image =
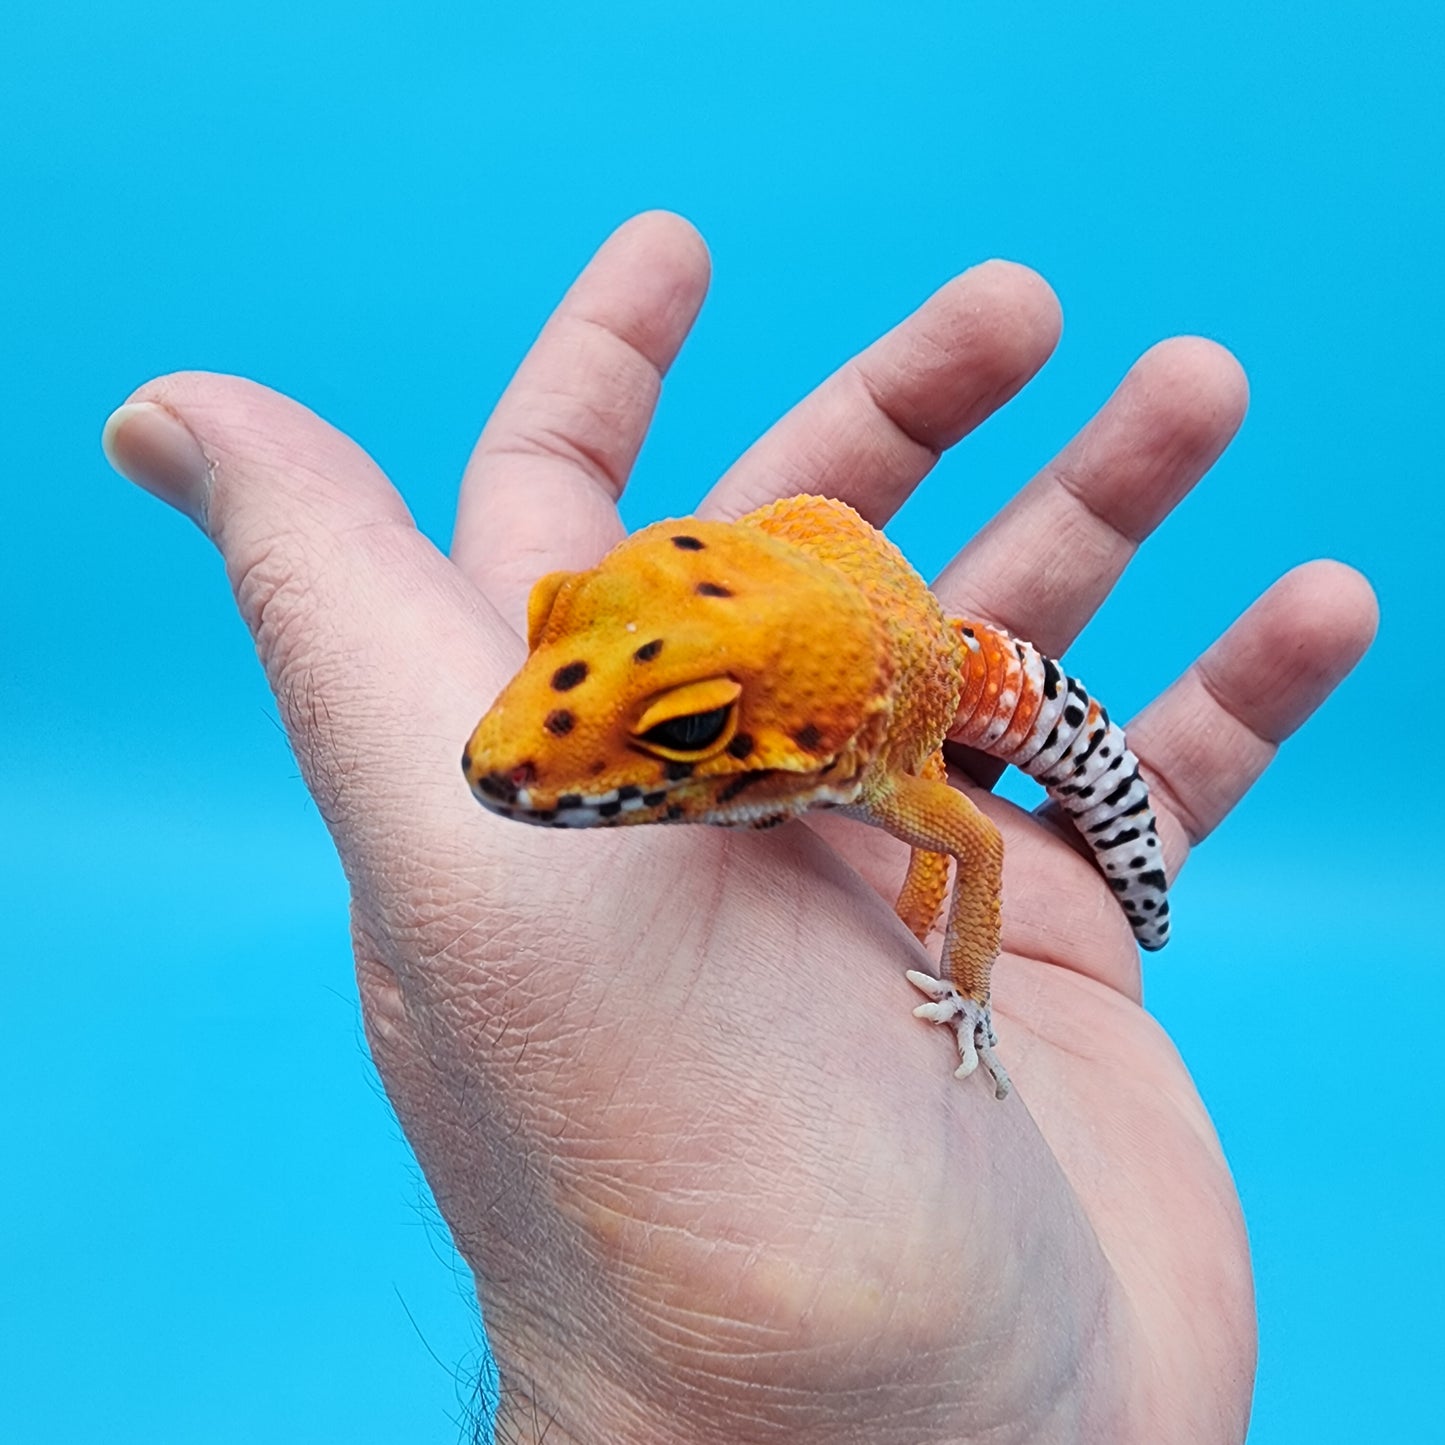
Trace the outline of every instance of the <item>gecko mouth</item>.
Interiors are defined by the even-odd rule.
[[[622,819],[627,815],[661,807],[668,797],[666,788],[647,792],[637,785],[626,785],[598,794],[564,793],[550,799],[534,787],[516,781],[516,774],[490,773],[469,780],[474,795],[489,811],[517,820],[545,826],[581,828],[606,825]]]

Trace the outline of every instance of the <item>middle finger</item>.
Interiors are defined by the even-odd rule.
[[[874,525],[882,525],[947,449],[993,413],[1032,377],[1055,347],[1060,325],[1058,303],[1046,283],[1026,267],[992,260],[953,278],[909,317],[828,378],[757,441],[721,479],[698,510],[709,517],[733,518],[769,502],[800,493],[822,493],[849,503]]]

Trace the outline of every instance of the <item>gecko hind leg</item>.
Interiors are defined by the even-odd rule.
[[[992,1079],[996,1098],[1002,1101],[1012,1090],[1011,1080],[995,1051],[997,1042],[989,1005],[966,997],[950,983],[917,970],[908,970],[906,975],[909,981],[932,1001],[914,1008],[914,1016],[951,1027],[956,1035],[961,1062],[955,1072],[956,1077],[965,1078],[974,1072],[980,1061]]]

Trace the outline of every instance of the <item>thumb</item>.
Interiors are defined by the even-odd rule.
[[[202,373],[180,373],[148,382],[108,419],[102,440],[107,457],[120,473],[193,517],[219,549],[242,617],[250,631],[308,785],[339,843],[355,841],[357,828],[384,818],[473,806],[457,775],[461,747],[481,708],[515,665],[522,646],[487,603],[416,528],[398,493],[359,446],[298,404],[249,380]]]

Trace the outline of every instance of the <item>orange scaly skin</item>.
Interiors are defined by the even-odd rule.
[[[802,495],[766,506],[731,524],[690,519],[656,523],[616,546],[593,571],[542,577],[528,601],[528,661],[477,726],[463,756],[463,769],[479,801],[502,815],[555,828],[673,821],[767,828],[812,808],[832,807],[887,830],[913,848],[897,911],[917,937],[927,939],[947,891],[948,859],[958,860],[942,952],[949,983],[912,970],[908,976],[932,1000],[914,1012],[955,1029],[964,1077],[983,1059],[1001,1099],[1010,1087],[995,1053],[988,980],[999,947],[1002,841],[993,823],[946,781],[941,745],[947,736],[1023,767],[1073,814],[1146,948],[1162,946],[1168,931],[1165,883],[1149,797],[1122,734],[1084,688],[1027,644],[985,625],[946,618],[932,592],[891,542],[841,502]]]

